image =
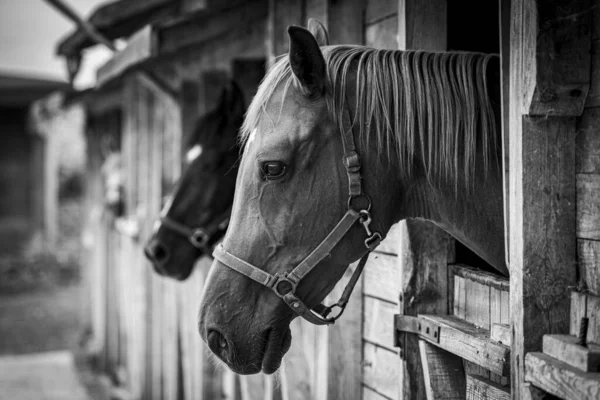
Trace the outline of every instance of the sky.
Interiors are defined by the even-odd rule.
[[[74,29],[75,25],[60,14],[48,3],[43,0],[0,0],[0,74],[12,73],[22,76],[56,79],[67,81],[68,77],[64,59],[55,55],[55,51],[57,43]],[[110,52],[99,45],[85,52],[81,69],[75,82],[75,86],[80,89],[93,86],[95,79],[95,71],[110,58]],[[63,0],[83,16],[88,17],[95,8],[108,0]]]

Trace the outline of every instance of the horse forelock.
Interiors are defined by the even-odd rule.
[[[416,159],[430,182],[453,182],[456,188],[469,188],[479,160],[486,172],[492,161],[496,161],[497,123],[488,91],[486,74],[489,62],[498,56],[489,54],[458,52],[440,52],[381,50],[358,46],[330,46],[322,48],[327,65],[327,77],[325,97],[330,115],[340,130],[349,128],[342,126],[344,108],[350,106],[353,114],[352,126],[365,147],[375,146],[377,153],[397,158],[401,176],[406,179],[412,176]],[[287,91],[294,79],[288,59],[285,55],[277,61],[263,80],[246,114],[240,135],[242,149],[257,126],[261,117],[266,114],[266,106],[278,87],[284,84]],[[353,95],[355,104],[346,103]],[[481,160],[477,159],[481,151]]]

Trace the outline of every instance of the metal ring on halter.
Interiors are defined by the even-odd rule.
[[[189,240],[193,246],[200,249],[204,248],[210,239],[208,234],[207,234],[203,229],[199,228],[195,230],[189,238]]]
[[[281,274],[276,274],[275,276],[276,280],[272,286],[272,290],[274,291],[276,295],[282,298],[290,292],[295,293],[297,284],[291,280],[286,276]],[[289,284],[289,287],[280,288],[279,285],[283,283]]]
[[[362,193],[364,194],[350,196],[348,199],[348,209],[351,209],[357,212],[359,212],[363,210],[370,211],[372,203],[370,197],[366,194]],[[367,203],[366,207],[353,207],[353,204],[355,200],[359,200],[361,199],[366,199]]]

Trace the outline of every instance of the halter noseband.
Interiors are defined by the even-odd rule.
[[[225,212],[221,213],[218,217],[214,219],[212,223],[204,227],[192,228],[182,223],[176,221],[166,216],[160,218],[161,223],[167,228],[187,238],[194,247],[198,249],[205,249],[213,236],[219,232],[225,232],[229,222],[231,211],[231,206]]]
[[[348,210],[338,223],[322,242],[301,262],[290,273],[278,273],[272,275],[233,255],[223,248],[223,243],[216,247],[213,253],[213,257],[228,267],[269,288],[289,306],[296,313],[311,323],[318,325],[325,325],[332,324],[342,315],[351,294],[365,265],[371,251],[377,247],[382,239],[382,235],[378,232],[371,231],[370,226],[372,220],[370,212],[371,200],[362,190],[362,178],[360,173],[361,165],[360,158],[356,150],[352,129],[347,108],[344,113],[343,127],[348,126],[348,131],[342,129],[342,139],[344,154],[343,163],[345,167],[349,182]],[[324,259],[329,256],[332,250],[352,227],[359,220],[367,235],[364,243],[368,251],[361,259],[338,302],[330,306],[320,304],[311,310],[296,295],[296,289],[300,281]],[[337,315],[328,318],[329,313],[336,307],[340,309]]]

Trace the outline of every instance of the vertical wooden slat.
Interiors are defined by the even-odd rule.
[[[574,153],[575,121],[571,117],[581,112],[590,75],[589,46],[589,5],[587,1],[548,2],[513,0],[511,9],[510,94],[509,165],[511,174],[509,186],[510,230],[510,300],[512,337],[511,369],[512,399],[527,399],[531,395],[524,384],[524,356],[526,352],[540,348],[542,334],[565,332],[568,328],[568,286],[575,284],[575,157]]]

